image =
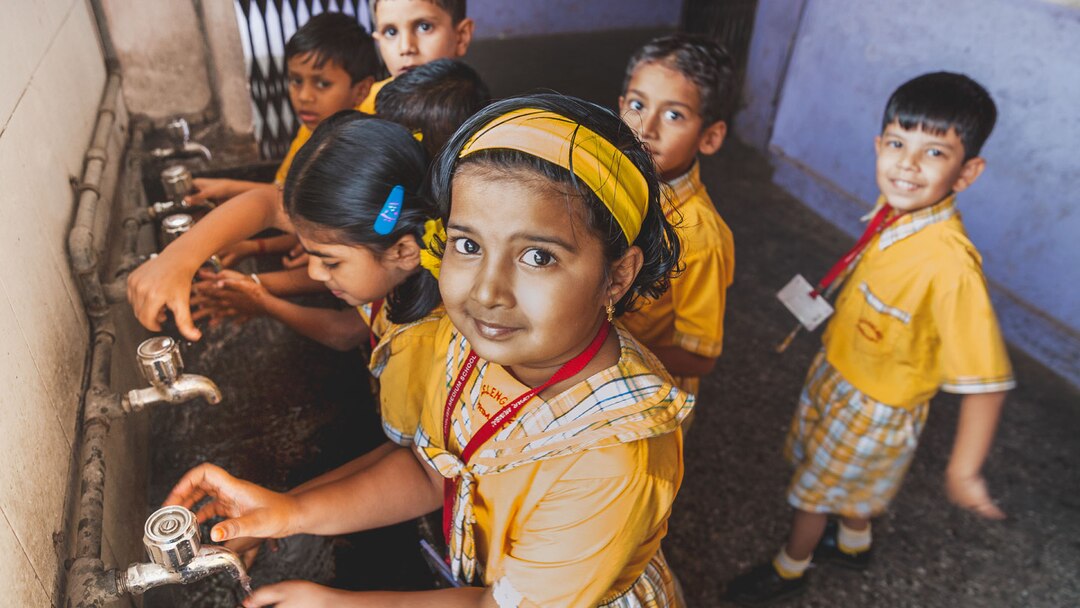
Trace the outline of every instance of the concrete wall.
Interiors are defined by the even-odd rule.
[[[481,38],[500,38],[565,33],[644,28],[673,28],[678,26],[682,4],[682,0],[590,0],[586,2],[578,0],[551,0],[543,2],[525,2],[518,0],[471,0],[468,5],[468,13],[476,22],[476,37]]]
[[[876,197],[872,143],[886,98],[897,85],[918,74],[941,69],[966,73],[985,85],[998,103],[1000,119],[982,154],[989,160],[986,174],[959,199],[966,226],[981,252],[1007,338],[1075,383],[1080,384],[1080,246],[1080,215],[1075,188],[1080,174],[1073,149],[1080,136],[1080,116],[1075,109],[1080,90],[1080,10],[1077,6],[1034,0],[957,0],[947,3],[913,0],[899,10],[888,0],[853,3],[842,0],[760,0],[745,95],[749,107],[738,116],[736,129],[749,143],[768,148],[776,162],[775,181],[852,235],[861,229],[856,219]]]
[[[67,177],[79,174],[104,84],[105,72],[92,15],[85,0],[5,1],[5,17],[0,20],[0,190],[0,343],[0,385],[6,387],[0,400],[0,444],[5,452],[0,467],[0,555],[5,556],[0,572],[0,588],[5,589],[3,603],[13,606],[47,606],[59,600],[55,592],[62,561],[52,536],[61,530],[76,428],[76,413],[89,332],[77,290],[69,271],[65,244],[73,207],[73,192]]]

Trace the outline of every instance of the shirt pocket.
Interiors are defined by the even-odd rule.
[[[911,314],[884,301],[873,292],[865,281],[858,286],[861,304],[853,333],[854,350],[865,355],[879,356],[891,356],[902,337],[910,331]]]

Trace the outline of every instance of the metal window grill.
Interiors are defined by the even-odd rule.
[[[683,30],[704,35],[724,45],[736,62],[740,83],[746,66],[757,4],[757,0],[687,0],[684,6],[683,19]]]
[[[253,102],[255,131],[261,158],[266,159],[283,158],[299,125],[289,101],[284,51],[285,44],[295,31],[313,16],[325,12],[341,12],[355,17],[368,32],[372,31],[366,0],[235,0],[234,5],[245,55],[245,62]]]

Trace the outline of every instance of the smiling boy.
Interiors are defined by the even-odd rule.
[[[628,63],[623,94],[618,100],[622,117],[648,149],[667,187],[664,203],[667,219],[676,226],[682,244],[681,273],[671,279],[670,290],[622,318],[626,328],[654,352],[684,390],[697,394],[701,377],[711,371],[721,351],[727,287],[732,283],[734,268],[733,234],[718,213],[700,178],[697,155],[710,155],[719,150],[725,138],[735,80],[734,63],[726,51],[716,43],[699,37],[680,35],[654,39],[638,50]]]
[[[1015,383],[981,269],[981,258],[965,232],[955,205],[955,195],[971,186],[986,167],[979,153],[996,120],[996,107],[985,89],[965,75],[941,72],[917,77],[897,89],[887,104],[880,134],[875,138],[877,183],[881,193],[868,234],[871,238],[848,276],[823,339],[823,348],[812,363],[784,448],[795,469],[788,491],[788,502],[796,510],[787,543],[773,559],[728,583],[727,598],[740,604],[757,605],[801,592],[806,586],[804,573],[812,560],[864,570],[871,554],[870,518],[884,512],[906,474],[927,417],[929,401],[939,389],[963,395],[954,448],[945,475],[949,500],[986,518],[1001,519],[1005,515],[993,504],[981,473],[1004,402],[1004,395]]]

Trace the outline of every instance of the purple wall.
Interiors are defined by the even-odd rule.
[[[760,0],[744,96],[750,105],[736,119],[736,130],[750,143],[770,151],[776,167],[774,181],[852,235],[861,230],[856,218],[877,198],[872,144],[888,94],[903,81],[927,71],[950,70],[969,74],[988,88],[999,107],[999,122],[983,150],[988,163],[986,173],[958,199],[967,229],[984,257],[984,268],[1007,339],[1080,386],[1080,208],[1077,204],[1078,167],[1075,147],[1080,140],[1080,60],[1080,3],[1039,0],[909,0],[900,11],[890,0]]]
[[[476,22],[476,37],[481,38],[501,38],[563,33],[643,28],[673,28],[678,25],[682,4],[680,0],[469,0],[468,13]]]

